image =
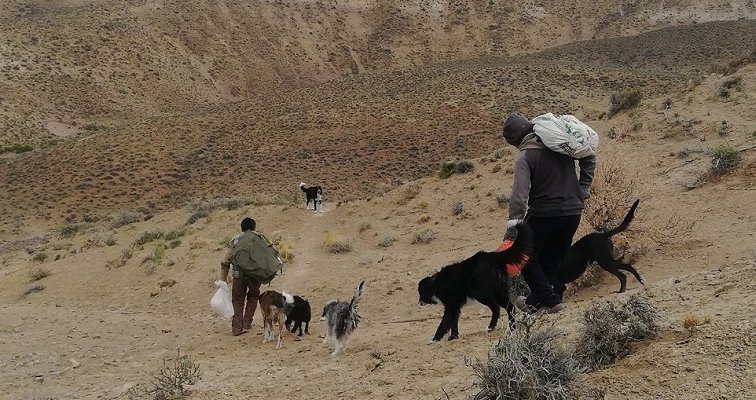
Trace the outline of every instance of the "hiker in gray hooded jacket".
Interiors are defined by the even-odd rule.
[[[517,113],[508,115],[503,125],[503,135],[506,141],[519,149],[514,166],[514,181],[509,206],[509,219],[525,219],[534,232],[535,246],[534,255],[522,271],[522,275],[529,287],[530,294],[527,298],[519,297],[514,302],[522,310],[543,310],[547,312],[559,312],[562,308],[561,302],[565,286],[559,279],[557,271],[560,262],[569,247],[580,222],[585,199],[590,198],[590,186],[593,180],[596,158],[591,156],[577,160],[569,156],[549,150],[533,132],[534,125],[525,117]],[[516,239],[516,228],[507,229],[504,239]],[[576,172],[576,160],[581,171],[579,179]]]

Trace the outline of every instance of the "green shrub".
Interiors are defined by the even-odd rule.
[[[1,147],[0,148],[0,154],[9,153],[21,154],[24,153],[29,152],[34,150],[34,147],[28,144],[15,144]]]
[[[136,241],[135,244],[141,246],[151,242],[162,238],[164,234],[161,230],[156,229],[154,230],[150,230],[144,231]]]
[[[32,258],[33,261],[38,262],[43,262],[47,260],[48,256],[45,252],[39,252],[41,253],[36,253]]]
[[[608,115],[611,117],[623,110],[627,110],[635,107],[639,105],[643,97],[641,90],[638,87],[611,94],[610,103],[611,103]]]
[[[710,149],[711,161],[710,172],[716,176],[723,175],[736,166],[741,161],[741,155],[739,151],[727,144],[723,144],[711,150]]]
[[[456,169],[456,163],[452,161],[450,161],[442,164],[438,173],[439,177],[443,179],[447,178],[453,174]]]
[[[723,80],[718,88],[717,93],[719,97],[728,97],[732,90],[741,91],[742,89],[742,76],[730,76],[723,79]]]
[[[62,237],[69,238],[77,235],[82,232],[87,228],[88,224],[84,223],[75,223],[71,224],[67,224],[60,229],[60,233]]]

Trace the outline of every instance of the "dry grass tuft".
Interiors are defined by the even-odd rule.
[[[466,360],[467,365],[472,367],[478,379],[476,383],[478,391],[469,397],[474,400],[522,399],[527,400],[565,400],[573,398],[569,386],[579,371],[577,363],[566,349],[560,343],[564,335],[551,324],[540,322],[537,318],[522,313],[515,330],[505,335],[493,346],[486,363],[476,360]]]
[[[397,239],[392,235],[386,235],[378,244],[379,247],[381,247],[385,248],[390,246],[394,243],[395,243]]]
[[[38,281],[45,278],[46,277],[50,276],[51,274],[50,270],[45,268],[36,268],[29,271],[29,281],[32,282]]]
[[[417,233],[413,237],[412,244],[428,244],[436,238],[437,232],[427,229]]]
[[[624,356],[630,352],[630,343],[655,337],[659,331],[660,313],[648,298],[637,295],[633,295],[623,304],[612,303],[607,301],[594,303],[585,312],[583,318],[583,325],[576,344],[576,356],[587,369],[594,370],[602,366],[607,365]]]
[[[397,202],[398,205],[403,206],[407,204],[412,200],[416,198],[420,194],[421,190],[420,185],[416,184],[411,184],[404,190],[400,198]]]
[[[691,335],[697,331],[700,326],[711,323],[711,317],[706,317],[702,318],[694,314],[689,314],[681,320],[681,324],[684,329]]]
[[[175,358],[171,360],[164,358],[162,367],[150,377],[150,383],[135,386],[127,392],[128,400],[135,400],[148,399],[155,400],[178,400],[184,398],[188,393],[188,387],[197,383],[202,377],[200,366],[189,357],[185,355],[182,356],[179,349]]]
[[[293,254],[291,245],[284,241],[279,241],[278,246],[279,255],[284,262],[289,262],[294,258],[294,254]]]
[[[334,254],[347,253],[352,251],[352,248],[351,244],[338,238],[336,234],[332,232],[328,231],[325,233],[325,237],[322,246],[327,252]]]

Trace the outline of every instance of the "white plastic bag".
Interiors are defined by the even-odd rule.
[[[556,116],[551,113],[547,113],[533,118],[534,132],[541,140],[546,147],[553,151],[568,155],[574,158],[579,159],[596,154],[599,142],[599,136],[591,127],[582,122],[573,115],[568,115]]]
[[[210,307],[213,312],[229,320],[232,318],[234,313],[233,308],[231,292],[226,282],[218,280],[214,284],[218,289],[210,300]]]

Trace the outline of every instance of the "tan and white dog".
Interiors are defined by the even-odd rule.
[[[283,347],[283,340],[282,333],[284,329],[284,321],[286,317],[284,307],[287,305],[292,306],[294,302],[293,296],[284,292],[283,294],[275,291],[266,291],[259,296],[259,303],[263,319],[263,343],[271,342],[274,338],[273,327],[274,322],[278,324],[278,337],[276,346],[277,350]]]

